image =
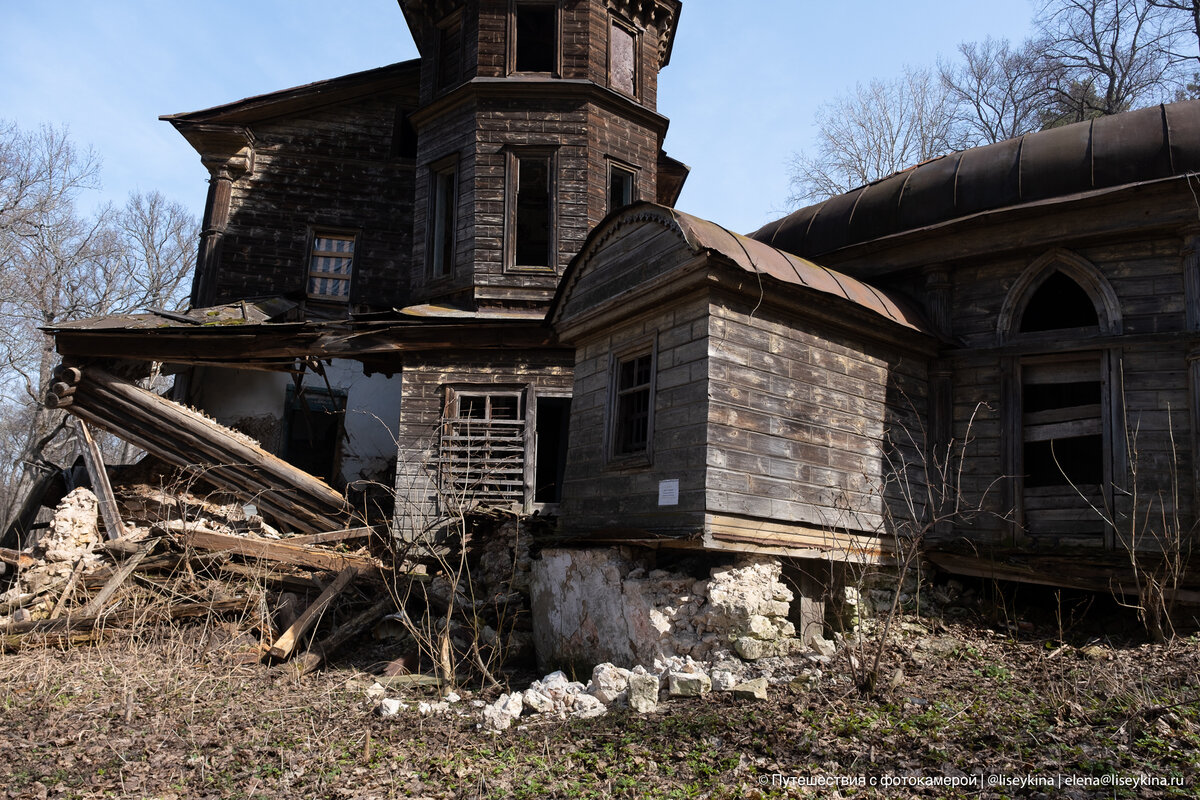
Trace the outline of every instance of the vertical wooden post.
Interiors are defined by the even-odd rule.
[[[75,424],[79,437],[80,449],[96,495],[98,499],[101,515],[104,522],[107,538],[111,540],[124,537],[125,533],[124,527],[120,518],[116,501],[104,464],[101,453],[92,436],[86,422],[81,419],[76,419]]]

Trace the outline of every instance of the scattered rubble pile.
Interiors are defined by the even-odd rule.
[[[572,680],[560,670],[532,682],[525,690],[502,694],[490,704],[472,700],[473,711],[461,708],[459,695],[451,693],[436,703],[420,702],[413,709],[422,716],[453,713],[459,716],[478,715],[478,727],[492,731],[505,730],[522,719],[529,721],[602,716],[612,707],[628,708],[637,713],[650,713],[658,710],[659,704],[672,698],[702,696],[714,691],[731,693],[742,700],[766,700],[770,685],[781,684],[809,689],[822,679],[822,668],[832,660],[830,655],[810,653],[801,656],[766,659],[754,665],[736,658],[713,663],[699,663],[687,657],[658,661],[650,668],[640,665],[628,670],[606,662],[595,667],[587,684]],[[382,684],[376,683],[365,692],[380,716],[392,717],[410,707],[398,698],[390,697]]]
[[[0,649],[14,649],[35,644],[72,644],[137,631],[148,622],[194,617],[226,616],[253,635],[235,638],[245,645],[241,660],[294,658],[301,672],[316,669],[330,652],[395,608],[389,593],[383,590],[380,562],[365,549],[349,550],[349,543],[367,541],[374,531],[366,527],[289,537],[269,525],[253,507],[224,494],[200,495],[184,488],[168,490],[146,483],[118,487],[112,496],[119,513],[121,536],[111,537],[99,511],[100,501],[88,488],[75,488],[61,501],[48,528],[22,550],[0,549],[0,558],[7,573],[0,578]],[[302,646],[320,622],[327,633]]]

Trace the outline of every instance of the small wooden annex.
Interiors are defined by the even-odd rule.
[[[902,459],[917,460],[927,406],[927,372],[938,343],[911,304],[857,281],[678,211],[646,203],[623,209],[595,229],[566,274],[550,318],[561,340],[576,347],[575,383],[561,523],[569,530],[665,539],[665,544],[843,558],[876,558],[894,520],[887,478]]]

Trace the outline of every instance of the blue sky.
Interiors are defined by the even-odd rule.
[[[208,178],[194,151],[159,115],[193,110],[415,57],[416,50],[395,0],[208,0],[200,4],[168,0],[4,0],[0,13],[0,116],[29,129],[44,123],[68,125],[76,142],[93,147],[103,160],[104,192],[95,199],[121,203],[130,191],[157,189],[201,214]],[[811,0],[685,0],[671,63],[660,77],[659,110],[672,120],[666,150],[693,168],[678,207],[745,233],[783,213],[790,155],[810,144],[816,106],[862,82],[896,76],[905,64],[933,65],[938,55],[952,56],[958,43],[993,36],[1018,40],[1030,34],[1032,0],[847,0],[839,5]]]

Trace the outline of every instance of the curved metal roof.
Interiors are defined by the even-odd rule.
[[[991,210],[1173,177],[1200,170],[1200,100],[1161,105],[1024,135],[1020,137],[943,156],[795,212],[750,234],[751,238],[797,254],[811,256]]]
[[[655,222],[678,233],[692,253],[708,252],[721,255],[732,265],[751,274],[762,275],[784,283],[807,288],[844,299],[910,329],[925,333],[930,330],[920,313],[902,299],[843,274],[731,231],[719,225],[668,207],[641,201],[616,212],[594,229],[562,281],[549,318],[553,319],[579,275],[580,266],[594,250],[625,226],[645,222]]]

